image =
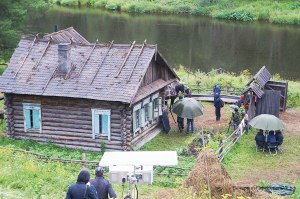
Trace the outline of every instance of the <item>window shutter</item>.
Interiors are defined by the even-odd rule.
[[[162,99],[160,96],[158,99],[158,112],[161,117],[162,114]]]
[[[35,107],[33,110],[33,128],[36,129],[40,129],[40,109],[39,107]]]
[[[107,114],[103,114],[102,117],[102,134],[106,136],[110,135],[109,134],[109,123],[108,125],[109,121],[109,116]]]
[[[133,114],[133,118],[132,123],[133,127],[133,131],[134,133],[137,128],[137,111],[134,111]]]
[[[148,121],[151,121],[153,118],[153,109],[152,105],[153,107],[153,102],[151,101],[148,105]]]
[[[93,113],[93,139],[95,139],[95,136],[100,134],[99,116],[100,115],[96,114],[96,111],[92,111]]]
[[[26,133],[27,131],[27,129],[33,128],[31,127],[30,114],[30,109],[26,106],[25,105],[23,109],[24,117],[24,128]]]
[[[140,118],[139,116],[140,122],[140,126],[143,127],[145,126],[145,109],[143,106],[141,110],[140,108]]]

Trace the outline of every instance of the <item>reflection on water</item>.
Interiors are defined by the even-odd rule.
[[[94,42],[97,38],[102,42],[107,42],[113,40],[117,43],[128,43],[134,40],[138,43],[142,43],[147,38],[147,43],[158,44],[158,49],[168,61],[172,67],[185,66],[191,70],[209,71],[213,68],[217,68],[221,67],[229,71],[240,72],[241,70],[248,69],[253,73],[257,71],[261,66],[266,65],[272,74],[278,73],[285,78],[296,79],[300,80],[300,71],[297,66],[300,64],[300,26],[280,26],[263,23],[256,23],[252,24],[223,21],[219,21],[201,17],[189,16],[134,15],[115,13],[105,11],[90,9],[75,9],[54,7],[50,10],[43,17],[28,21],[28,27],[31,32],[53,32],[53,27],[56,23],[61,29],[72,26],[81,34],[91,42]]]

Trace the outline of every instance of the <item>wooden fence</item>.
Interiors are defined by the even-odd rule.
[[[222,86],[221,89],[221,94],[226,95],[231,95],[240,96],[244,88],[240,87],[228,86]],[[195,84],[197,85],[192,85],[190,89],[192,90],[192,94],[208,93],[212,94],[213,92],[213,87],[202,86],[201,84]]]
[[[226,139],[222,141],[219,148],[217,149],[216,154],[217,156],[218,154],[218,158],[221,162],[223,160],[225,156],[232,148],[243,135],[246,130],[247,127],[248,129],[248,125],[246,125],[244,117],[243,119],[238,126],[231,135],[226,138]]]

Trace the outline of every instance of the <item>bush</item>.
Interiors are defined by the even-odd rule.
[[[227,11],[216,14],[215,17],[221,19],[225,19],[241,21],[247,22],[248,21],[252,21],[254,20],[254,16],[249,12],[244,10],[238,10],[234,11]]]

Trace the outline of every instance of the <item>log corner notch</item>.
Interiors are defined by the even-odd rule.
[[[14,117],[13,100],[13,96],[10,94],[5,94],[4,97],[4,108],[6,116],[6,133],[7,137],[12,138],[14,138]]]
[[[127,107],[121,110],[120,109],[121,114],[122,132],[121,130],[122,143],[122,147],[123,151],[131,151],[132,149],[131,145],[132,135],[131,131],[132,125],[131,126],[132,120],[132,116],[130,107]]]

